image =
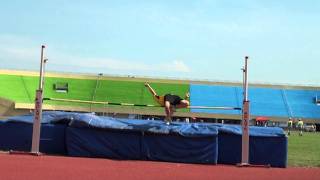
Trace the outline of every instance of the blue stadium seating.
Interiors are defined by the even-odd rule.
[[[240,92],[240,88],[238,87],[220,86],[198,85],[190,85],[190,101],[192,106],[217,106],[240,107],[242,103],[242,94],[238,92]],[[223,110],[201,109],[191,109],[191,112],[211,113],[220,114],[241,114],[241,111],[237,110],[231,110],[227,111]]]
[[[257,87],[249,87],[248,96],[250,103],[250,114],[256,116],[283,117],[292,117],[307,118],[320,119],[320,107],[315,102],[315,98],[320,91],[311,90],[295,89],[267,88]],[[243,99],[243,90],[241,86],[232,86],[210,85],[206,85],[190,84],[190,91],[191,95],[190,100],[192,106],[218,106],[241,107]],[[231,110],[222,110],[200,109],[191,109],[191,112],[196,112],[220,114],[231,114],[229,115],[241,114],[241,111]]]
[[[289,105],[292,110],[292,117],[310,118],[314,118],[316,119],[320,118],[320,106],[318,106],[315,102],[315,98],[319,93],[320,95],[320,91],[308,90],[285,90],[288,102]]]

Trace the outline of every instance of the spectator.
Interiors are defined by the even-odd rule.
[[[293,125],[293,121],[291,117],[290,117],[288,121],[288,130],[287,134],[290,135]]]
[[[297,125],[299,132],[299,136],[302,136],[302,133],[304,125],[303,120],[302,122],[301,118],[299,118]]]

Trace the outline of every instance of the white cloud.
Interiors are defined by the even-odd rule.
[[[182,72],[187,73],[185,72],[190,72],[190,68],[181,60],[174,60],[174,61],[170,63],[165,65],[166,68],[164,68],[170,71],[178,72]]]
[[[117,71],[125,71],[129,72],[132,71],[155,72],[179,72],[177,73],[184,72],[182,73],[190,72],[190,68],[181,60],[175,60],[171,62],[156,64],[132,61],[114,59],[106,58],[86,58],[67,55],[62,55],[60,54],[54,59],[52,63],[62,66],[66,63],[69,67],[70,66],[82,67],[83,69],[88,68],[95,69],[103,69]]]
[[[14,47],[0,47],[0,51],[1,57],[6,58],[13,59],[11,60],[25,61],[39,59],[40,55],[37,52],[40,50],[35,48],[19,47],[20,48]]]
[[[1,35],[0,33],[0,58],[3,59],[15,61],[19,61],[19,62],[23,61],[27,62],[39,60],[40,54],[39,56],[40,45],[38,49],[30,39],[16,36],[8,35]]]
[[[137,72],[144,72],[148,74],[155,72],[155,73],[159,74],[163,73],[164,74],[168,72],[173,73],[190,72],[190,69],[185,62],[181,60],[177,60],[169,61],[161,63],[149,63],[145,61],[134,61],[117,59],[96,57],[88,57],[90,58],[83,57],[77,54],[70,54],[67,52],[62,52],[53,47],[49,45],[45,51],[45,55],[49,60],[48,66],[48,70],[50,70],[50,64],[54,67],[53,70],[65,71],[69,71],[73,69],[76,72],[86,72],[86,69],[90,69],[90,71],[97,69],[97,71],[105,70],[107,73],[111,70],[114,72],[124,73]],[[10,67],[14,66],[18,68],[24,68],[23,65],[28,63],[28,66],[37,67],[40,59],[40,45],[35,45],[34,41],[27,39],[23,37],[7,35],[0,35],[0,59],[5,59],[6,61],[10,61]],[[1,64],[5,67],[7,64]]]

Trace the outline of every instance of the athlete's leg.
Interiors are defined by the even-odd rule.
[[[150,84],[146,82],[145,85],[152,94],[154,96],[158,96],[154,89],[149,85]]]
[[[167,122],[171,122],[172,121],[171,117],[172,118],[173,111],[171,109],[171,105],[169,101],[165,101],[165,106],[166,120]]]

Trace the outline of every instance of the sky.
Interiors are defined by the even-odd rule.
[[[46,45],[45,56],[49,60],[46,66],[46,71],[100,74],[98,73],[126,76],[141,76],[165,78],[204,80],[241,82],[245,55],[249,57],[249,82],[254,83],[313,85],[320,86],[319,70],[320,66],[320,1],[312,0],[162,0],[43,0],[31,0],[25,1],[11,0],[1,2],[0,11],[0,69],[39,70],[41,45]]]

